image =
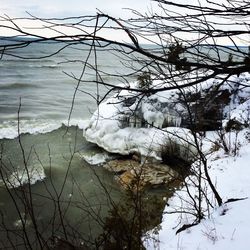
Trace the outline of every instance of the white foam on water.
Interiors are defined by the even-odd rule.
[[[67,120],[62,121],[62,124],[66,126],[78,126],[79,129],[85,129],[88,124],[89,120],[75,119],[71,119],[69,123]]]
[[[52,120],[32,119],[30,120],[20,120],[19,124],[20,130],[20,134],[28,133],[31,134],[42,134],[50,132],[60,128],[63,125],[68,126],[77,126],[81,129],[85,128],[86,121],[82,120],[73,119],[69,122],[66,120],[62,121],[58,120]],[[17,137],[18,137],[18,121],[13,120],[15,121],[5,121],[1,123],[0,124],[0,139],[6,138],[7,139],[13,139]]]
[[[40,164],[38,165],[28,166],[25,168],[23,168],[17,167],[15,171],[14,171],[7,177],[6,177],[4,181],[2,179],[0,186],[6,186],[9,188],[16,188],[23,185],[28,184],[28,183],[32,185],[36,183],[38,181],[42,181],[46,176],[44,170],[44,169]]]
[[[20,214],[21,218],[16,220],[14,223],[14,226],[19,229],[22,229],[23,227],[23,226],[27,227],[31,225],[32,223],[31,219],[27,217],[29,216],[28,215],[24,213],[22,213]],[[24,222],[24,225],[23,224]]]
[[[109,154],[105,152],[99,153],[92,152],[91,154],[89,153],[81,153],[80,156],[81,157],[88,163],[91,165],[99,165],[103,164],[109,160],[113,159],[115,157],[113,157]]]

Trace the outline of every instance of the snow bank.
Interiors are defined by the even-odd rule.
[[[160,249],[180,249],[191,250],[195,249],[208,250],[219,250],[223,249],[232,250],[238,249],[243,250],[248,250],[250,245],[249,230],[250,215],[249,211],[250,203],[250,180],[249,182],[250,170],[249,166],[250,158],[250,141],[246,139],[250,133],[249,129],[239,132],[238,139],[241,146],[239,150],[238,155],[234,157],[224,154],[222,150],[213,153],[209,158],[208,163],[210,167],[210,175],[224,201],[233,198],[248,198],[243,200],[224,204],[222,207],[216,208],[212,211],[209,218],[204,220],[198,225],[188,229],[176,235],[175,231],[184,224],[191,223],[194,218],[186,214],[167,214],[175,208],[184,208],[183,200],[189,200],[186,192],[184,188],[176,193],[174,197],[167,203],[170,205],[165,208],[161,229],[159,233]],[[215,135],[210,133],[206,139],[216,138]],[[147,249],[155,249],[153,245],[147,245]],[[194,192],[191,187],[190,192]],[[182,197],[182,203],[179,198]],[[191,184],[191,180],[187,182]]]
[[[239,77],[231,76],[221,89],[228,89],[230,94],[230,103],[224,109],[224,126],[226,127],[228,121],[233,120],[243,124],[246,128],[239,131],[234,130],[224,134],[224,141],[231,150],[228,155],[224,152],[222,144],[219,150],[214,148],[214,141],[221,143],[221,139],[216,132],[207,132],[203,142],[203,151],[207,156],[209,171],[210,176],[224,202],[230,199],[242,199],[235,202],[224,203],[221,207],[216,207],[207,212],[205,200],[202,205],[207,217],[201,221],[198,225],[185,230],[176,235],[176,231],[185,224],[191,224],[196,218],[191,214],[194,207],[191,205],[193,202],[184,187],[180,190],[169,200],[164,212],[163,220],[161,224],[161,229],[158,236],[159,243],[158,248],[163,250],[168,249],[180,249],[191,250],[195,249],[208,250],[233,250],[237,249],[244,250],[248,250],[250,245],[249,230],[250,215],[249,211],[250,203],[250,170],[249,166],[250,158],[250,131],[249,127],[250,115],[250,87],[242,87],[239,83],[249,86],[250,79],[249,74],[244,74]],[[197,190],[194,186],[197,181],[194,176],[189,176],[186,180],[189,187],[189,193],[197,202]],[[150,250],[156,248],[152,241],[146,248]],[[210,190],[207,194],[211,201],[215,200]],[[207,187],[207,183],[203,179],[201,184],[203,188]]]
[[[250,85],[250,74],[244,73],[246,74],[242,74],[238,77],[234,76],[232,76],[228,79],[229,83],[222,86],[223,89],[228,89],[232,94],[230,97],[230,102],[224,109],[224,116],[223,127],[226,127],[229,120],[233,120],[245,125],[249,125],[250,117],[250,99],[249,101],[250,93],[250,87],[246,87]]]
[[[172,122],[175,118],[175,114],[170,113],[167,106],[163,107],[163,102],[167,100],[160,95],[153,95],[149,97],[137,98],[138,93],[132,91],[122,90],[120,93],[100,104],[98,108],[88,123],[83,130],[83,134],[87,141],[94,143],[103,148],[107,151],[113,153],[118,153],[124,155],[136,152],[145,157],[152,157],[160,161],[162,148],[171,140],[176,142],[185,148],[189,148],[193,152],[194,148],[192,145],[193,141],[192,136],[189,130],[184,128],[172,127],[161,129],[157,129],[162,126],[164,118],[162,113],[164,110],[169,113],[168,117]],[[144,127],[137,126],[138,121],[135,120],[144,119]],[[132,125],[126,120],[136,115],[136,111],[140,117],[135,117],[129,120],[134,122]],[[177,117],[174,122],[180,123]],[[137,83],[133,83],[133,88]],[[124,122],[128,123],[124,126]],[[152,124],[154,126],[148,126]]]
[[[171,139],[173,139],[173,134],[177,135],[175,141],[185,147],[190,147],[194,141],[187,129],[174,128],[170,128],[171,126],[179,127],[181,122],[181,116],[186,112],[184,107],[179,100],[179,90],[164,91],[148,96],[143,96],[139,93],[128,89],[137,89],[139,84],[135,82],[127,86],[128,90],[123,90],[99,105],[98,108],[84,128],[83,134],[86,138],[86,140],[96,144],[109,152],[122,154],[124,155],[137,152],[144,156],[149,156],[161,160],[160,154],[162,146],[167,144],[171,134]],[[250,94],[250,88],[240,88],[239,82],[249,86],[250,74],[242,74],[240,77],[232,76],[220,86],[220,90],[228,90],[230,102],[224,109],[224,120],[223,124],[225,127],[230,119],[235,119],[244,125],[250,116],[250,101],[245,98]],[[223,76],[219,79],[210,79],[198,86],[192,87],[186,87],[183,91],[186,95],[199,92],[202,97],[217,85],[221,83]],[[155,80],[152,84],[156,87],[162,87],[165,85]],[[160,130],[156,128],[162,128],[165,123],[166,128]],[[184,139],[179,138],[184,135]]]
[[[107,124],[108,128],[106,130],[102,123],[102,126],[95,126],[94,129],[90,128],[85,130],[84,135],[89,142],[95,143],[109,152],[114,153],[118,153],[123,155],[127,155],[131,153],[138,153],[143,156],[148,157],[152,157],[158,160],[161,160],[161,155],[162,147],[167,144],[168,140],[177,141],[177,135],[183,134],[184,135],[180,141],[178,138],[178,144],[182,144],[184,148],[190,148],[190,150],[194,150],[191,143],[192,137],[187,129],[179,128],[168,128],[164,130],[160,131],[154,128],[139,128],[141,129],[133,128],[127,128],[119,129],[114,126]]]

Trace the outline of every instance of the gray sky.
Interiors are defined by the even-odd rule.
[[[156,10],[156,4],[150,0],[0,0],[0,25],[7,25],[6,21],[3,22],[3,18],[6,14],[12,18],[17,17],[28,17],[27,12],[37,17],[44,18],[77,16],[82,15],[95,15],[98,9],[105,13],[115,17],[128,18],[132,16],[131,11],[126,9],[127,8],[138,10],[142,13],[148,12],[150,10]],[[40,27],[44,24],[34,21],[30,22],[26,21],[16,21],[21,28],[31,27],[33,28],[32,33],[37,31],[34,28]],[[125,32],[121,33],[112,31],[113,32],[106,32],[106,35],[113,39],[128,41],[127,36]],[[207,4],[206,0],[172,0],[175,2],[180,2],[184,4]],[[0,27],[0,35],[15,35],[9,30]],[[49,29],[45,30],[41,30],[37,32],[43,32],[47,36],[52,36],[53,32]],[[230,41],[223,40],[218,43],[230,44]],[[217,3],[223,3],[227,0],[213,0]],[[65,33],[72,34],[73,30],[65,30]],[[249,42],[249,37],[246,38]],[[177,11],[174,8],[173,11]],[[188,12],[188,9],[184,10]],[[230,26],[228,26],[230,30]]]
[[[11,25],[6,21],[3,22],[3,17],[9,16],[10,18],[23,17],[29,17],[28,12],[33,15],[40,18],[52,18],[68,17],[84,15],[95,15],[97,12],[97,8],[101,11],[114,17],[127,18],[132,16],[131,10],[125,9],[128,8],[137,10],[141,12],[145,12],[150,9],[152,4],[150,0],[0,0],[0,24],[7,25]],[[33,30],[29,29],[28,31],[38,34],[42,34],[38,32],[42,32],[47,36],[52,36],[53,32],[49,29],[40,31],[33,29],[35,28],[44,25],[40,23],[35,21],[30,22],[26,20],[16,21],[16,23],[23,29],[27,27],[31,28],[32,26]],[[4,28],[0,28],[0,35],[17,35],[12,31]],[[120,40],[127,40],[126,34],[112,34],[112,38],[116,37]],[[74,31],[64,30],[62,31],[69,34]]]
[[[25,16],[27,11],[34,15],[41,17],[61,17],[82,15],[89,14],[96,14],[96,8],[111,15],[119,16],[129,16],[129,11],[124,10],[124,8],[130,8],[140,10],[146,10],[150,4],[150,0],[0,0],[0,15],[6,14],[15,17],[21,17]]]

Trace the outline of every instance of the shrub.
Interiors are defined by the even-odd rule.
[[[149,90],[152,84],[152,81],[151,76],[149,72],[143,72],[142,74],[137,77],[137,79],[139,87],[140,88],[144,90]]]
[[[182,146],[175,141],[174,140],[170,140],[162,146],[161,155],[162,161],[166,164],[176,168],[177,167],[184,167],[189,166],[191,165],[191,161],[188,154],[189,150],[188,148],[182,148]]]

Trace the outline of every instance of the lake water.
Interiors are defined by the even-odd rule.
[[[0,136],[4,137],[3,130],[11,127],[11,123],[17,119],[17,112],[20,102],[20,96],[22,106],[20,115],[21,121],[25,126],[29,124],[30,130],[32,130],[32,126],[36,127],[40,125],[62,124],[68,118],[71,107],[74,91],[77,85],[77,80],[72,79],[69,75],[73,75],[78,79],[82,73],[82,70],[88,54],[88,46],[72,45],[55,55],[47,58],[46,57],[62,48],[66,44],[54,43],[37,43],[13,51],[7,52],[0,61]],[[96,109],[96,102],[91,96],[78,90],[72,115],[72,119],[76,121],[81,121],[90,117],[92,112]],[[98,57],[97,64],[98,70],[113,73],[122,74],[128,71],[119,61],[119,59],[110,52],[98,52]],[[88,82],[81,83],[79,89],[96,96],[97,92],[101,96],[106,92],[106,88],[97,87],[93,82],[96,78],[94,70],[87,68],[82,79]],[[115,84],[120,82],[118,80],[103,74],[103,80]],[[94,59],[93,52],[88,62],[93,64]],[[29,59],[32,58],[42,58],[43,59]]]
[[[1,215],[0,230],[0,249],[12,248],[11,242],[20,249],[25,249],[24,243],[31,242],[33,249],[40,249],[35,241],[36,227],[44,239],[54,236],[65,238],[65,235],[77,245],[84,241],[91,245],[102,231],[105,224],[105,218],[109,215],[115,204],[126,202],[126,192],[117,184],[112,173],[108,172],[100,166],[91,166],[83,160],[82,155],[102,154],[102,150],[83,139],[81,128],[85,120],[90,118],[92,113],[96,108],[96,101],[88,94],[78,91],[76,97],[70,122],[70,126],[68,128],[68,119],[72,104],[73,95],[78,82],[67,75],[80,77],[84,63],[88,54],[88,48],[83,45],[71,46],[51,57],[46,57],[59,49],[65,44],[49,43],[34,44],[14,51],[7,52],[0,61],[0,144],[1,150],[0,211]],[[100,71],[107,71],[113,74],[120,74],[129,73],[119,59],[109,52],[99,52],[97,64]],[[93,96],[106,94],[107,89],[103,87],[98,88],[92,81],[96,79],[95,72],[88,68],[83,77],[84,83],[81,83],[79,89],[89,93]],[[145,197],[147,201],[157,194],[160,201],[170,190],[161,189],[147,193]],[[152,217],[157,217],[155,226],[160,222],[161,214],[165,204],[161,204],[161,209],[152,210]],[[119,78],[102,75],[103,80],[111,83],[119,84]],[[18,111],[20,107],[19,124],[21,134],[18,139]],[[89,58],[92,64],[94,59],[93,55]],[[26,184],[29,180],[33,185]],[[134,80],[132,76],[129,80]]]
[[[108,89],[98,86],[93,82],[96,78],[95,71],[89,67],[85,71],[76,96],[69,125],[68,120],[72,104],[73,96],[78,83],[74,78],[79,78],[82,74],[83,67],[88,57],[88,45],[71,45],[53,56],[49,56],[66,45],[64,43],[37,43],[12,51],[6,51],[0,62],[0,163],[1,174],[0,183],[0,249],[14,248],[10,244],[21,245],[16,249],[25,249],[22,243],[32,242],[33,249],[39,249],[35,242],[36,232],[36,227],[44,239],[54,236],[65,238],[65,235],[78,246],[82,242],[93,243],[106,225],[106,217],[112,215],[111,211],[116,204],[122,203],[123,212],[127,215],[129,208],[134,206],[127,199],[127,194],[116,182],[112,173],[108,172],[100,166],[91,166],[83,160],[83,155],[101,155],[103,151],[83,138],[81,129],[84,125],[85,120],[89,119],[97,107],[96,96],[103,97]],[[119,84],[122,79],[116,76],[132,73],[111,51],[99,51],[97,62],[92,52],[88,62],[97,66],[103,80],[108,83]],[[171,195],[171,191],[164,188],[147,192],[143,198],[148,218],[152,218],[148,229],[160,223],[164,203],[161,198]],[[19,124],[21,135],[18,139],[18,112],[20,108]],[[127,81],[134,81],[136,76],[127,77]],[[104,71],[114,75],[103,74]],[[154,201],[156,193],[158,202]],[[28,179],[33,185],[27,184]]]

